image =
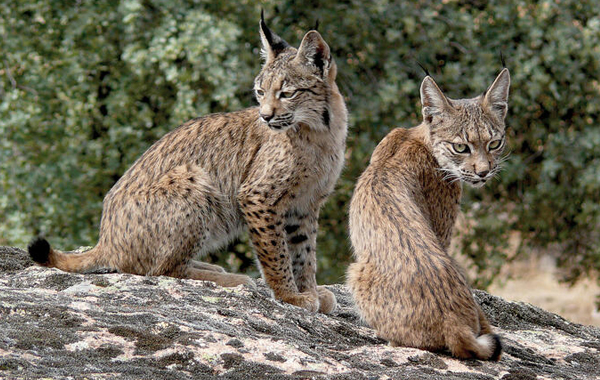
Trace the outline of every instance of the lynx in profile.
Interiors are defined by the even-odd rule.
[[[350,234],[356,260],[348,269],[347,281],[363,319],[375,329],[378,335],[394,346],[407,346],[436,351],[447,349],[456,357],[500,360],[501,343],[473,298],[463,271],[447,252],[461,197],[461,181],[480,188],[499,171],[499,163],[505,143],[505,120],[510,82],[509,70],[504,69],[486,92],[476,98],[455,100],[446,97],[429,75],[424,78],[420,91],[424,121],[419,126],[409,129],[398,128],[389,133],[375,149],[368,167],[359,179],[350,206]]]
[[[318,214],[321,206],[333,189],[342,168],[347,130],[347,113],[344,101],[335,82],[336,67],[327,44],[316,30],[307,32],[298,49],[292,47],[268,28],[261,16],[260,32],[265,62],[254,84],[259,106],[236,112],[210,115],[188,121],[162,138],[146,151],[111,189],[104,200],[98,244],[89,251],[78,254],[61,252],[51,248],[46,240],[39,238],[29,245],[29,254],[39,264],[68,271],[84,271],[99,267],[108,267],[124,272],[145,275],[161,275],[212,281],[224,287],[252,283],[250,278],[243,275],[226,273],[220,267],[193,260],[193,256],[213,251],[231,241],[247,228],[258,258],[261,273],[277,299],[314,311],[330,312],[337,306],[334,294],[316,284],[316,242]]]

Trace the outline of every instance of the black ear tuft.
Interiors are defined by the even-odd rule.
[[[426,76],[431,76],[427,68],[423,66],[420,62],[415,60],[416,62],[423,71],[425,72]]]
[[[260,24],[261,30],[264,34],[265,37],[270,45],[272,45],[273,39],[271,30],[268,27],[264,19],[264,9],[261,9],[261,15]]]
[[[502,51],[500,51],[500,57],[503,69],[504,68],[506,68],[506,64],[505,59],[503,55]]]
[[[267,55],[276,56],[282,51],[290,45],[280,37],[269,29],[264,19],[264,10],[261,10],[261,18],[260,23],[261,37],[264,37],[263,43],[263,47],[267,53]]]
[[[32,260],[39,264],[43,265],[48,263],[50,251],[50,245],[47,240],[41,237],[37,237],[30,242],[28,246],[28,251],[30,256]]]
[[[319,19],[316,19],[314,28],[313,29],[317,31],[318,31],[319,25]]]

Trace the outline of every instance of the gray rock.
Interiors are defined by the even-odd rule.
[[[369,379],[600,379],[600,329],[571,323],[558,316],[527,304],[508,302],[481,291],[475,291],[474,295],[503,339],[505,350],[501,362],[459,361],[444,353],[435,354],[412,348],[391,348],[362,323],[352,306],[349,293],[343,285],[329,286],[339,300],[339,308],[330,316],[306,311],[272,299],[266,286],[260,279],[256,291],[247,287],[221,288],[213,283],[164,277],[148,277],[114,273],[74,274],[33,266],[24,251],[14,248],[0,247],[0,379],[250,379],[331,379],[340,380]]]

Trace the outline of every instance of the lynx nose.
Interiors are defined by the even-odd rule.
[[[480,178],[482,178],[486,177],[489,173],[491,171],[487,170],[483,170],[485,171],[477,172],[476,173]]]
[[[269,114],[265,114],[261,113],[259,115],[261,119],[268,123],[274,116],[274,114],[273,113]]]

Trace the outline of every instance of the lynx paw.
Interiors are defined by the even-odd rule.
[[[234,287],[240,285],[247,285],[254,289],[256,288],[256,284],[254,283],[253,279],[245,275],[226,273],[222,273],[210,270],[202,270],[192,267],[188,267],[186,273],[185,277],[198,280],[209,281],[215,282],[218,285],[224,287]]]
[[[326,314],[332,313],[335,309],[337,305],[337,302],[334,294],[323,286],[318,286],[317,289],[319,300],[319,312]]]
[[[256,289],[256,284],[254,280],[250,277],[245,275],[233,274],[229,274],[228,279],[230,281],[230,285],[222,285],[228,287],[226,286],[232,287],[240,285],[246,285],[252,288],[252,289]]]
[[[308,310],[312,312],[316,312],[319,308],[319,299],[315,293],[306,292],[304,293],[299,293],[290,295],[282,298],[283,301],[291,304]]]

